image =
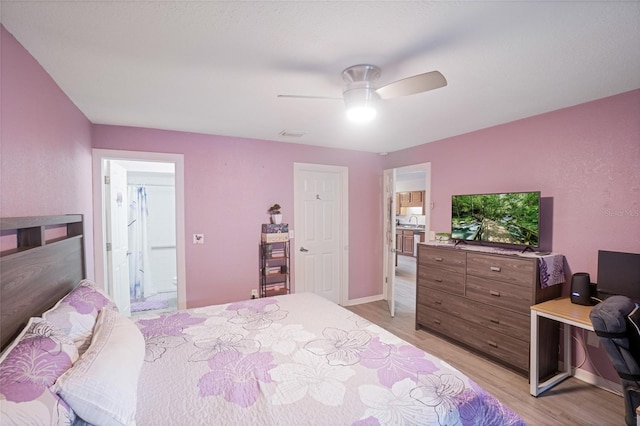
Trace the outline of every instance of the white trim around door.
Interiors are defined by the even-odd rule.
[[[176,245],[177,287],[177,309],[186,309],[186,277],[185,246],[186,242],[185,235],[184,188],[184,158],[183,154],[94,149],[92,151],[93,173],[94,254],[95,262],[95,278],[98,285],[106,289],[106,255],[105,251],[106,234],[104,212],[104,179],[105,173],[103,160],[121,160],[174,163],[175,169]]]

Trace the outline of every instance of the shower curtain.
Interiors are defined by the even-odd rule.
[[[152,278],[150,257],[150,248],[148,240],[148,214],[147,195],[146,188],[142,186],[128,185],[129,203],[129,220],[128,224],[129,238],[129,249],[130,253],[129,264],[129,273],[130,295],[131,300],[142,300],[156,294]]]

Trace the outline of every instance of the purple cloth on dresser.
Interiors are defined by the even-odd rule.
[[[551,286],[566,282],[565,281],[563,265],[564,261],[564,256],[560,254],[550,254],[550,255],[539,256],[539,267],[541,288],[545,288]]]

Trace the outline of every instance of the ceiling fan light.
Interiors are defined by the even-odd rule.
[[[343,93],[348,118],[352,121],[361,123],[371,121],[376,115],[376,110],[375,106],[378,96],[373,89],[366,85],[365,87],[351,88],[347,90]]]
[[[353,107],[347,110],[347,117],[352,121],[358,123],[363,123],[368,122],[374,119],[377,112],[375,108],[370,106],[370,107],[365,106],[363,107]]]

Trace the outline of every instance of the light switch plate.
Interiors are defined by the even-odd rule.
[[[193,244],[204,244],[204,234],[193,234]]]

